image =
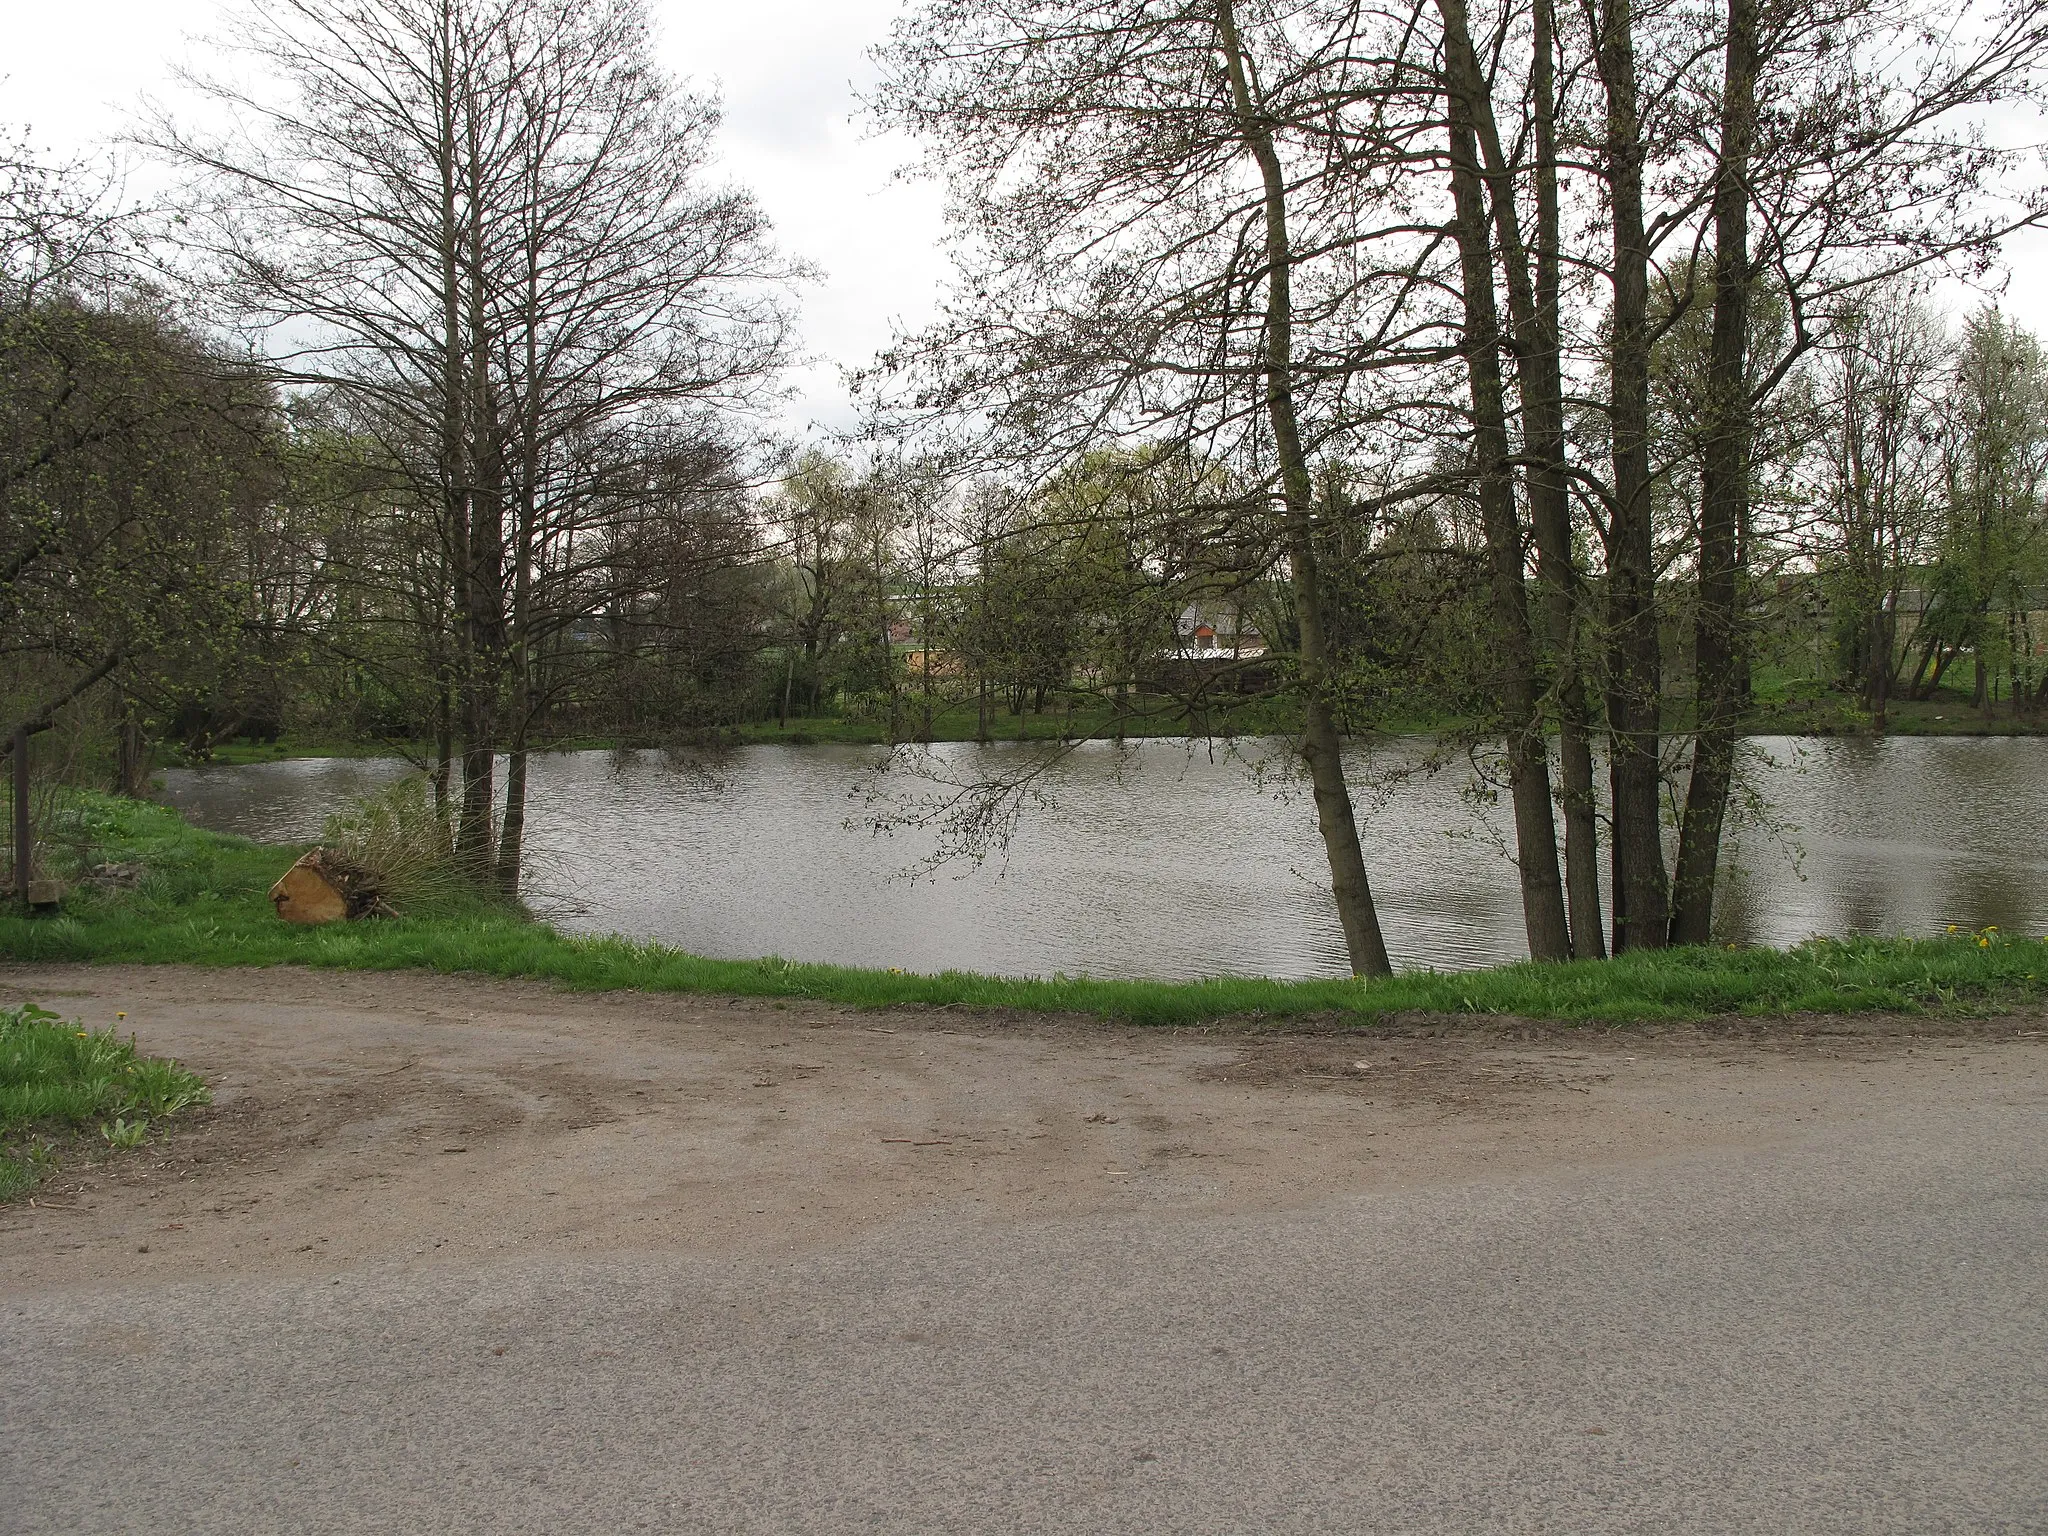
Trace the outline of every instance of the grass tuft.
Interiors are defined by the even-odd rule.
[[[386,909],[407,916],[427,918],[460,914],[493,895],[483,890],[455,856],[451,822],[432,802],[427,778],[415,773],[346,811],[329,817],[323,828],[321,845],[367,876]]]
[[[55,1162],[50,1136],[88,1131],[96,1125],[102,1138],[113,1147],[133,1147],[143,1143],[153,1123],[209,1100],[209,1090],[198,1076],[173,1061],[139,1055],[133,1039],[124,1039],[109,1030],[90,1030],[32,1002],[12,1010],[0,1010],[0,1202],[26,1192]]]

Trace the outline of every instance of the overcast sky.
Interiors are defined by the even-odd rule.
[[[864,364],[898,326],[916,327],[930,315],[944,270],[938,190],[928,183],[895,181],[892,175],[910,156],[906,143],[870,136],[854,120],[854,91],[873,77],[865,51],[883,38],[904,0],[653,0],[666,65],[698,86],[717,85],[727,105],[722,154],[730,177],[753,188],[774,220],[785,248],[823,268],[824,280],[803,294],[803,341],[818,361],[798,374],[787,420],[792,429],[852,424],[838,369]],[[6,0],[11,11],[0,44],[0,124],[32,127],[36,142],[61,154],[79,151],[119,133],[143,94],[176,104],[171,68],[178,59],[204,63],[203,37],[219,24],[221,0]],[[2007,252],[2013,268],[2006,308],[2038,332],[2048,332],[2048,238],[2033,236]],[[1975,294],[1953,286],[1943,296],[1957,310],[1975,302]]]
[[[916,326],[930,315],[941,275],[939,194],[934,186],[891,179],[909,153],[903,141],[877,139],[853,121],[855,88],[873,77],[865,51],[885,36],[902,0],[653,0],[663,61],[695,86],[717,85],[727,105],[721,155],[729,177],[754,189],[777,226],[783,247],[823,268],[825,278],[802,294],[803,343],[819,360],[792,380],[798,394],[788,411],[791,428],[851,425],[838,368],[861,365],[889,340],[892,324]],[[205,62],[204,42],[226,7],[215,0],[10,0],[0,53],[0,125],[31,128],[33,142],[60,155],[86,149],[119,133],[144,94],[174,106],[179,98],[170,71],[178,60]]]

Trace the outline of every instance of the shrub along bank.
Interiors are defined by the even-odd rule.
[[[1737,1015],[1937,1009],[1995,1010],[2039,1000],[2048,971],[2048,939],[1997,933],[1811,942],[1789,950],[1707,948],[1628,954],[1610,961],[1511,965],[1478,972],[1409,972],[1387,979],[1286,981],[1230,977],[1194,982],[1123,981],[1087,977],[1011,978],[959,972],[924,974],[764,960],[718,960],[622,938],[566,936],[482,895],[445,890],[399,917],[299,929],[277,921],[265,892],[300,851],[199,831],[162,806],[84,795],[72,807],[65,832],[79,867],[123,866],[120,881],[78,886],[58,916],[0,917],[0,956],[20,962],[169,963],[215,966],[288,964],[366,970],[422,969],[548,980],[578,991],[639,990],[812,998],[863,1007],[934,1005],[1083,1013],[1147,1024],[1186,1024],[1235,1015],[1277,1019],[1330,1014],[1365,1026],[1384,1016],[1422,1011],[1616,1023]]]

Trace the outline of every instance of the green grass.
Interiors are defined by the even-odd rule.
[[[1751,735],[1843,736],[1869,734],[1872,719],[1835,683],[1761,666],[1754,681],[1756,705],[1744,728]],[[1283,697],[1218,698],[1217,706],[1194,720],[1167,698],[1147,696],[1137,701],[1122,730],[1128,738],[1285,735],[1298,728],[1298,717]],[[1973,707],[1966,692],[1945,687],[1929,700],[1894,699],[1889,708],[1888,733],[1901,736],[2038,735],[2048,731],[2048,716],[2013,719],[2009,702],[2000,702],[1989,717]],[[754,744],[881,744],[889,739],[887,721],[847,715],[823,715],[740,723],[703,732],[704,739]],[[992,741],[1048,741],[1112,736],[1114,713],[1108,704],[1090,699],[1069,712],[1061,701],[1050,702],[1044,711],[1012,715],[1000,701],[991,705],[988,734]],[[387,757],[409,752],[419,761],[431,754],[431,743],[344,742],[289,735],[273,743],[225,742],[212,749],[211,760],[223,764],[250,764],[311,757]],[[1437,735],[1474,729],[1482,723],[1470,716],[1430,709],[1412,699],[1374,715],[1371,730],[1378,736]],[[934,709],[929,738],[936,742],[968,742],[979,738],[978,712],[972,703],[950,703]],[[660,744],[656,739],[588,738],[551,739],[536,746],[545,750],[601,750]],[[903,694],[899,740],[922,739],[924,718],[918,693],[912,687]],[[1674,701],[1666,722],[1674,731],[1686,728],[1685,711]]]
[[[1135,699],[1124,721],[1124,735],[1131,738],[1182,737],[1192,733],[1234,737],[1284,734],[1298,727],[1298,717],[1284,699],[1220,696],[1216,706],[1191,719],[1172,699],[1148,695]],[[886,719],[836,714],[743,722],[706,729],[701,739],[749,744],[882,744],[890,739]],[[1043,710],[1011,714],[1004,703],[992,700],[987,731],[992,741],[1050,741],[1113,736],[1115,712],[1108,703],[1089,698],[1071,711],[1057,698]],[[432,754],[432,743],[372,740],[354,743],[287,735],[274,742],[229,741],[212,747],[210,761],[234,766],[312,757],[379,757],[405,755],[423,761]],[[972,702],[940,704],[933,710],[929,739],[935,742],[976,741],[980,731],[978,711]],[[1462,718],[1409,711],[1387,714],[1374,722],[1379,734],[1425,734],[1466,725]],[[659,737],[629,738],[576,737],[536,742],[536,750],[567,751],[662,745]],[[898,740],[924,739],[924,715],[920,697],[913,687],[903,693]]]
[[[89,1030],[31,1002],[13,1010],[0,1010],[0,1203],[24,1193],[55,1163],[52,1136],[74,1136],[97,1128],[102,1139],[116,1148],[141,1145],[154,1123],[210,1098],[201,1078],[174,1062],[140,1055],[132,1039],[123,1039],[111,1030]]]
[[[1477,972],[1409,972],[1389,979],[1289,981],[1228,977],[1198,982],[1123,981],[1088,977],[1012,978],[961,972],[925,974],[788,962],[708,959],[651,942],[565,935],[480,898],[437,915],[297,929],[276,920],[264,892],[299,852],[198,831],[166,808],[96,796],[79,797],[70,836],[96,860],[141,861],[148,871],[133,892],[74,891],[60,916],[0,918],[0,956],[22,962],[173,963],[216,966],[292,964],[354,970],[421,970],[547,980],[577,991],[641,990],[816,999],[861,1007],[928,1005],[1082,1013],[1148,1024],[1187,1024],[1237,1015],[1273,1021],[1319,1015],[1364,1026],[1389,1015],[1423,1011],[1611,1023],[1796,1012],[2000,1008],[2038,1001],[2048,972],[2048,940],[1998,934],[1812,942],[1790,950],[1709,948],[1626,955],[1612,961],[1513,965]]]
[[[1828,680],[1796,675],[1772,668],[1760,668],[1754,683],[1755,708],[1745,727],[1750,734],[1831,736],[1871,734],[1874,722],[1853,695]],[[1943,686],[1928,700],[1894,697],[1887,707],[1887,734],[1895,736],[2033,736],[2048,733],[2048,716],[2013,717],[2010,700],[1999,700],[1988,714],[1974,706],[1968,689]]]
[[[1292,727],[1293,715],[1284,701],[1262,698],[1226,699],[1194,720],[1169,699],[1148,696],[1134,701],[1124,720],[1124,735],[1131,738],[1182,737],[1194,731],[1241,736],[1283,733]],[[1004,703],[992,700],[987,718],[990,741],[1052,741],[1113,736],[1116,713],[1106,702],[1089,700],[1069,710],[1063,701],[1053,700],[1042,710],[1012,714]],[[749,743],[882,743],[888,739],[887,721],[880,719],[822,716],[740,723],[735,729],[740,740]],[[981,717],[972,702],[936,705],[931,716],[929,739],[936,742],[964,742],[978,740]],[[899,723],[899,740],[925,739],[925,718],[921,698],[913,687],[903,694]]]
[[[271,742],[235,740],[215,744],[208,753],[207,762],[228,765],[247,765],[302,758],[383,758],[410,754],[423,758],[432,752],[431,743],[399,743],[382,739],[373,739],[356,742],[287,736]]]

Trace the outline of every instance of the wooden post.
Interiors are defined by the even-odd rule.
[[[29,775],[30,731],[26,725],[17,726],[12,747],[13,815],[15,878],[15,896],[17,903],[25,913],[29,908],[33,845],[30,822]]]
[[[132,699],[124,702],[118,733],[117,770],[117,793],[128,798],[143,798],[147,777],[144,766],[142,728],[137,708]]]

